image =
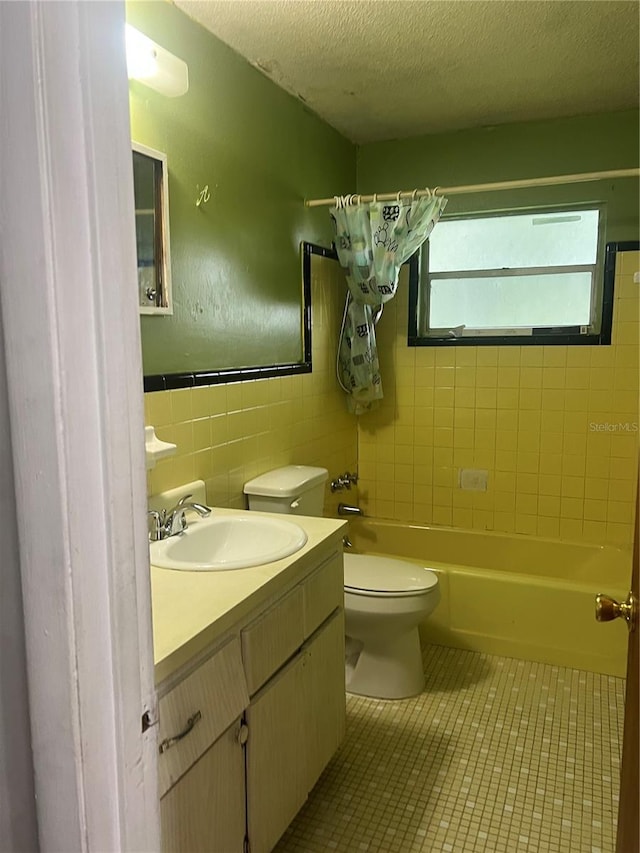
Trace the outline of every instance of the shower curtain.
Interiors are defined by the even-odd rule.
[[[447,199],[430,194],[417,199],[401,200],[399,195],[395,202],[354,203],[353,195],[336,199],[336,206],[330,210],[335,230],[335,244],[340,264],[345,271],[348,288],[348,307],[339,347],[338,361],[341,383],[348,393],[347,401],[350,412],[360,414],[372,409],[383,396],[375,336],[375,321],[383,303],[392,299],[396,292],[400,267],[426,240],[446,206]]]

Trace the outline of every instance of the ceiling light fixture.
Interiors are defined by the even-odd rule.
[[[134,79],[153,89],[159,93],[169,97],[177,97],[185,94],[189,89],[188,68],[186,63],[130,25],[126,23],[126,51],[128,75],[129,79]]]

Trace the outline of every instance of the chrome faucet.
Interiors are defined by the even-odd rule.
[[[193,496],[189,494],[182,497],[172,509],[158,512],[153,510],[148,512],[149,541],[158,541],[182,533],[188,526],[185,515],[185,510],[192,510],[202,517],[208,516],[212,511],[209,507],[194,501],[188,501]]]

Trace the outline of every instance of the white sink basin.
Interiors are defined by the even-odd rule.
[[[260,566],[286,557],[296,552],[304,546],[307,540],[306,532],[296,524],[288,521],[266,517],[237,515],[214,517],[192,522],[182,534],[157,542],[150,543],[150,558],[152,565],[162,568],[193,571],[220,571]]]

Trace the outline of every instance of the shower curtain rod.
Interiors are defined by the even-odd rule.
[[[624,169],[576,174],[480,184],[449,187],[436,187],[433,192],[446,196],[504,190],[519,189],[596,181],[610,179],[640,176],[640,168]],[[433,191],[425,190],[400,191],[393,193],[381,193],[374,195],[357,195],[350,196],[354,203],[362,202],[383,201],[398,200],[402,197],[423,197]],[[311,208],[334,205],[336,201],[336,196],[331,198],[306,200],[304,205]]]

